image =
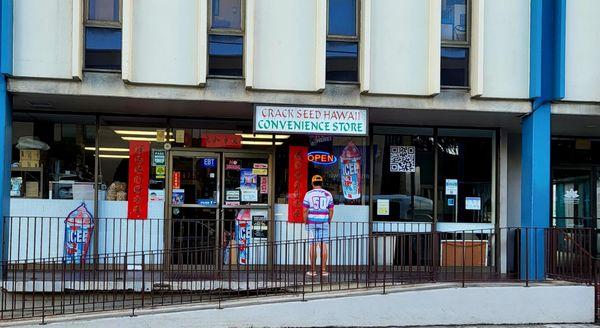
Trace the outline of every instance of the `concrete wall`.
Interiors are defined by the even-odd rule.
[[[306,91],[316,91],[325,87],[325,53],[326,19],[326,0],[252,0],[247,3],[248,12],[254,12],[253,16],[247,20],[246,55],[254,60],[246,60],[246,86],[260,89]]]
[[[129,6],[123,17],[123,27],[124,43],[130,42],[130,47],[124,47],[123,58],[123,66],[124,78],[130,82],[181,85],[198,85],[204,83],[206,78],[207,28],[207,2],[194,0],[173,0],[166,2],[159,0],[151,0],[139,1],[125,0],[125,7]]]
[[[386,295],[372,293],[355,296],[344,296],[340,293],[333,297],[313,299],[308,295],[308,302],[302,302],[297,298],[288,298],[287,302],[269,303],[254,300],[254,305],[228,307],[228,303],[223,303],[224,309],[208,309],[192,310],[187,306],[187,312],[177,312],[148,315],[144,315],[144,310],[136,311],[137,317],[120,317],[116,318],[63,322],[60,327],[90,327],[109,326],[132,327],[163,327],[172,326],[191,327],[201,322],[203,326],[218,327],[269,327],[388,326],[503,324],[554,323],[592,323],[594,319],[594,288],[590,286],[535,286],[527,288],[520,286],[506,286],[502,287],[478,287],[427,289],[402,291],[396,290]]]
[[[361,53],[363,66],[368,64],[368,67],[362,67],[361,86],[362,90],[377,94],[431,95],[439,92],[441,26],[441,0],[367,0],[367,10],[363,7],[363,31],[361,43],[362,49]]]
[[[430,96],[439,92],[440,48],[440,0],[361,0],[360,63],[360,91],[376,94]],[[326,0],[247,0],[245,11],[244,73],[246,88],[315,92],[325,88]],[[135,83],[193,86],[205,84],[206,74],[208,0],[173,0],[166,4],[158,0],[139,1],[123,0],[123,79]],[[472,0],[471,61],[471,95],[485,98],[524,99],[529,98],[530,44],[530,0]],[[83,1],[67,0],[14,0],[13,56],[13,76],[58,79],[82,78],[83,46]],[[566,3],[565,101],[600,102],[600,66],[596,57],[600,50],[600,21],[596,19],[600,10],[600,2],[595,0],[571,0]]]
[[[81,1],[67,0],[19,0],[14,2],[13,57],[13,75],[19,76],[65,79],[81,76],[82,48],[82,16]]]
[[[530,33],[530,0],[485,0],[483,12],[483,58],[481,58],[483,70],[483,80],[481,92],[483,97],[498,98],[529,98]]]
[[[579,101],[600,101],[600,63],[599,59],[600,47],[600,21],[598,17],[600,14],[600,1],[594,0],[570,0],[566,2],[566,28],[565,65],[565,96],[564,100]]]
[[[440,92],[440,0],[361,0],[360,63],[360,90],[371,94],[430,96]],[[246,88],[313,92],[325,89],[325,61],[327,14],[327,0],[248,0],[245,4],[244,72]],[[158,0],[139,1],[123,0],[123,80],[136,83],[193,86],[205,84],[206,76],[208,0],[173,0],[166,4]],[[471,95],[489,98],[527,99],[529,84],[529,42],[530,0],[472,0],[471,60]],[[67,79],[80,78],[83,59],[83,17],[82,2],[73,0],[15,0],[14,53],[14,76]],[[600,25],[593,15],[600,10],[600,3],[594,0],[574,0],[567,3],[567,100],[600,100],[600,93],[594,91],[600,87],[600,66],[594,61],[600,42]]]

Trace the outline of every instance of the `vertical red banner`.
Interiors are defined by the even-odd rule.
[[[148,212],[148,196],[150,157],[150,142],[144,141],[130,141],[129,160],[128,196],[128,219],[146,219]]]
[[[293,223],[303,223],[303,208],[302,203],[305,195],[308,189],[307,183],[308,179],[308,160],[307,162],[308,147],[298,146],[289,146],[289,162],[288,166],[289,170],[288,179],[288,222]]]

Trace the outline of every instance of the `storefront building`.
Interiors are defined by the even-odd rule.
[[[418,127],[370,124],[365,109],[256,105],[254,121],[221,122],[219,129],[211,129],[211,122],[121,116],[57,114],[33,112],[15,112],[13,124],[13,158],[21,158],[11,166],[11,214],[9,259],[25,260],[41,249],[49,257],[62,256],[64,218],[83,203],[96,222],[89,255],[142,250],[177,250],[239,243],[241,229],[249,223],[248,242],[285,242],[306,239],[301,204],[312,176],[318,174],[324,177],[324,187],[334,196],[335,208],[331,238],[395,232],[420,233],[447,231],[479,230],[481,234],[492,233],[496,225],[496,160],[498,152],[495,129]],[[136,174],[132,164],[137,145],[143,148],[142,179],[147,184],[145,197],[147,206],[139,220],[131,214],[132,200],[129,195]],[[19,242],[19,235],[30,229],[46,230],[50,234],[33,245]],[[391,250],[388,261],[401,261],[401,255]],[[17,218],[27,218],[31,226],[25,229],[22,220]],[[282,129],[273,125],[286,119]],[[196,259],[212,264],[215,259]],[[292,116],[280,119],[283,111]],[[26,149],[39,146],[40,150]]]
[[[300,203],[313,174],[322,175],[335,203],[331,239],[358,235],[381,236],[391,233],[444,233],[439,244],[414,245],[400,239],[372,253],[360,249],[359,264],[378,258],[392,265],[444,264],[443,243],[467,234],[488,266],[503,274],[511,272],[510,252],[505,246],[507,237],[494,233],[495,229],[524,226],[544,228],[564,216],[579,224],[581,218],[593,218],[596,206],[584,205],[595,198],[594,142],[573,138],[576,150],[586,151],[588,181],[578,182],[584,174],[553,169],[553,193],[577,191],[582,203],[550,203],[550,120],[553,114],[560,129],[553,142],[553,162],[565,165],[562,148],[573,151],[562,136],[577,136],[586,125],[560,122],[580,114],[597,121],[598,63],[578,53],[555,48],[542,32],[574,35],[582,28],[572,20],[582,7],[598,5],[582,0],[557,8],[566,10],[566,27],[548,22],[539,1],[473,0],[415,1],[177,1],[167,4],[127,0],[45,1],[24,0],[13,3],[14,18],[11,69],[5,71],[10,102],[5,111],[12,160],[2,162],[10,167],[10,204],[2,209],[6,216],[3,252],[9,260],[64,256],[70,215],[88,216],[82,251],[88,256],[134,251],[174,251],[170,264],[222,264],[233,259],[240,264],[272,264],[302,261],[282,247],[225,257],[220,254],[189,253],[188,249],[306,240]],[[585,94],[579,94],[581,80],[566,72],[582,61],[592,67]],[[331,264],[337,264],[335,254],[344,250],[344,243],[333,246]],[[41,231],[45,233],[25,242],[18,237]],[[543,276],[544,263],[532,263],[536,274]],[[563,81],[549,87],[540,81]],[[562,86],[562,95],[553,93],[556,85]],[[570,115],[557,112],[564,106]],[[41,27],[34,22],[51,22]]]

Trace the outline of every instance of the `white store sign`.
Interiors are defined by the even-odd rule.
[[[259,133],[300,133],[324,135],[349,135],[364,136],[368,135],[368,117],[366,109],[321,108],[317,107],[300,107],[270,106],[256,105],[254,115],[254,132]]]

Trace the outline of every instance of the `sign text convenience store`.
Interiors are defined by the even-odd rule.
[[[292,133],[322,134],[345,135],[359,135],[363,136],[368,134],[368,122],[367,111],[363,109],[326,108],[310,107],[261,106],[260,106],[256,106],[254,116],[254,132]]]

